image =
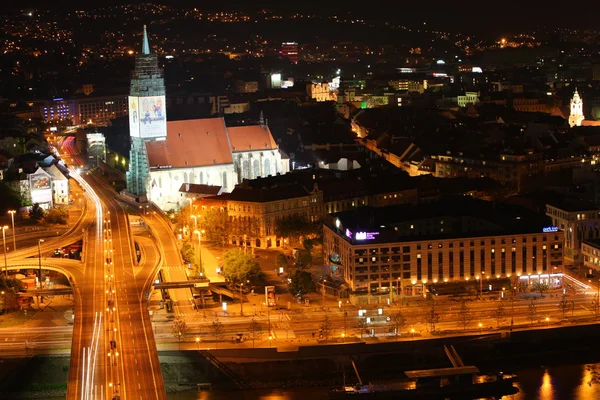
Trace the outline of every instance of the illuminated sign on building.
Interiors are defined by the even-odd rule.
[[[379,233],[380,232],[357,232],[355,236],[355,239],[358,240],[374,240]]]
[[[543,230],[544,233],[553,232],[557,232],[559,230],[558,227],[552,226],[550,227],[544,227]]]
[[[345,234],[348,238],[352,238],[353,233],[347,229],[346,228]]]

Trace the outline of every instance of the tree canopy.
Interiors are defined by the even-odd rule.
[[[260,267],[250,254],[238,249],[232,249],[225,253],[224,257],[222,274],[226,277],[228,281],[235,284],[244,283],[248,280],[256,283],[260,278],[261,272]]]
[[[304,217],[297,214],[296,214],[282,218],[276,221],[275,226],[275,234],[280,237],[289,238],[291,241],[299,239],[301,236],[316,232],[315,231],[315,227]]]
[[[316,287],[313,279],[310,273],[305,271],[297,270],[290,277],[291,282],[288,287],[290,293],[296,296],[302,296],[306,294],[311,293],[316,291]]]
[[[222,209],[212,208],[202,212],[201,217],[198,222],[200,223],[201,228],[205,230],[206,238],[210,241],[221,244],[227,242],[227,239],[230,233],[231,227],[226,206]]]

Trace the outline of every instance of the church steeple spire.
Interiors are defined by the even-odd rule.
[[[261,128],[264,128],[264,121],[265,123],[264,118],[263,111],[261,110],[259,119],[259,123]]]
[[[568,120],[570,127],[577,126],[581,126],[582,122],[585,118],[583,112],[583,102],[578,91],[576,87],[575,89],[573,97],[570,102],[570,114]]]
[[[151,54],[150,53],[150,51],[148,39],[146,28],[146,25],[144,25],[143,28],[143,37],[142,50],[142,54],[147,55]]]

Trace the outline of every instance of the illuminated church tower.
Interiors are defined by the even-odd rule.
[[[138,201],[142,202],[146,201],[146,191],[149,174],[148,158],[145,145],[145,141],[165,140],[167,134],[166,121],[165,87],[163,73],[158,64],[158,58],[156,54],[151,54],[145,25],[144,24],[142,50],[135,60],[135,68],[131,77],[129,101],[129,127],[131,144],[129,170],[127,174],[127,192],[136,197]]]
[[[581,126],[583,119],[584,121],[583,108],[583,103],[581,98],[576,88],[574,94],[574,95],[570,102],[570,113],[568,122],[571,127],[576,126]]]

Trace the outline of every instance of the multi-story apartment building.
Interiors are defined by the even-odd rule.
[[[458,153],[454,155],[450,153],[430,156],[435,160],[435,177],[467,177],[471,178],[482,177],[489,177],[518,192],[528,189],[544,176],[545,168],[545,162],[543,158],[543,154],[532,151],[520,153],[511,153],[469,155]]]
[[[591,272],[600,272],[600,240],[596,239],[592,239],[583,241],[582,246],[581,252],[583,260],[583,265]]]
[[[546,215],[552,219],[552,226],[556,227],[563,232],[564,238],[564,251],[565,261],[579,264],[583,261],[582,250],[582,245],[583,241],[600,238],[600,209],[590,201],[574,199],[566,199],[559,202],[554,200],[549,204],[546,205]]]
[[[34,115],[48,122],[70,119],[73,125],[82,125],[86,124],[103,125],[107,125],[112,119],[124,116],[128,114],[128,103],[127,95],[121,95],[99,96],[92,94],[88,96],[75,97],[70,99],[56,98],[52,100],[36,102],[33,106]]]
[[[231,235],[229,239],[231,244],[262,248],[281,247],[283,238],[276,236],[276,222],[291,216],[300,216],[309,221],[315,223],[322,219],[322,207],[323,195],[321,190],[316,186],[310,191],[298,183],[283,185],[276,185],[266,188],[254,188],[243,184],[239,185],[230,193],[198,200],[195,205],[202,208],[213,207],[226,207],[231,226]]]
[[[331,100],[329,85],[326,81],[322,83],[312,83],[306,85],[306,89],[308,97],[318,102],[328,101]]]
[[[323,244],[325,265],[334,279],[342,280],[349,287],[349,298],[353,303],[378,302],[399,293],[405,296],[422,295],[434,285],[475,282],[480,290],[492,288],[501,291],[500,282],[523,280],[530,284],[539,279],[553,287],[563,285],[561,272],[563,248],[562,234],[549,226],[549,218],[519,207],[496,204],[463,196],[446,198],[434,204],[404,205],[377,208],[365,207],[357,210],[330,215],[325,218]]]

